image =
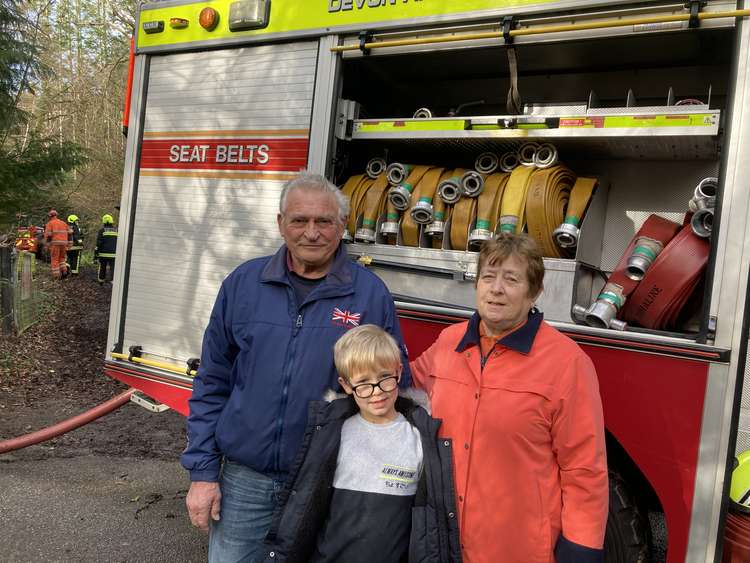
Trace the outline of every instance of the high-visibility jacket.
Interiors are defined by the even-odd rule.
[[[498,341],[484,360],[480,351],[479,317],[476,313],[470,321],[447,327],[432,346],[411,365],[415,385],[426,390],[432,401],[432,416],[443,421],[439,434],[453,439],[456,488],[463,559],[468,563],[561,563],[603,560],[602,548],[608,510],[608,483],[603,416],[597,378],[591,359],[571,340],[543,321],[540,312],[532,312],[524,325]]]
[[[116,226],[108,225],[100,229],[98,233],[95,251],[95,257],[100,258],[115,258],[116,254],[117,238],[118,234]]]
[[[73,223],[69,223],[70,231],[69,236],[70,250],[83,250],[83,233],[79,226],[77,222]]]
[[[54,216],[45,226],[45,237],[48,242],[53,245],[63,245],[67,246],[68,242],[68,227],[67,223]]]

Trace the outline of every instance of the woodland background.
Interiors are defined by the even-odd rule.
[[[49,208],[55,208],[63,218],[72,213],[78,215],[85,230],[96,233],[102,213],[111,213],[117,218],[115,206],[119,204],[125,146],[122,124],[130,40],[133,31],[136,0],[0,0],[0,235],[11,232],[17,224],[43,225]]]

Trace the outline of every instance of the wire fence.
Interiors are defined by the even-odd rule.
[[[32,325],[38,321],[40,313],[39,296],[34,278],[35,264],[35,255],[26,251],[18,252],[11,246],[0,246],[0,329],[7,333],[21,334]]]

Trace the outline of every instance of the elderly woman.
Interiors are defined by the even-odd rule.
[[[432,346],[411,364],[415,385],[427,391],[432,401],[432,415],[443,420],[441,435],[453,439],[456,490],[464,562],[472,563],[578,563],[603,561],[603,541],[608,509],[608,483],[603,418],[597,378],[592,362],[574,342],[543,321],[543,315],[533,305],[543,289],[544,264],[537,243],[525,236],[504,234],[485,244],[480,252],[476,288],[477,311],[469,321],[447,327]]]

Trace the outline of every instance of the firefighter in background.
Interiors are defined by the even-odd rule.
[[[66,261],[66,252],[68,244],[68,224],[58,218],[57,213],[54,209],[49,211],[48,216],[50,218],[45,227],[45,237],[49,249],[51,269],[52,275],[54,279],[61,279],[66,277],[69,273]]]
[[[78,222],[79,219],[74,213],[68,216],[67,221],[69,229],[69,246],[67,256],[71,274],[75,275],[79,275],[79,268],[80,254],[83,249],[83,233]]]
[[[111,282],[113,278],[118,233],[112,216],[106,213],[102,218],[102,227],[98,232],[95,251],[95,259],[99,261],[98,282],[101,284],[107,281]]]

